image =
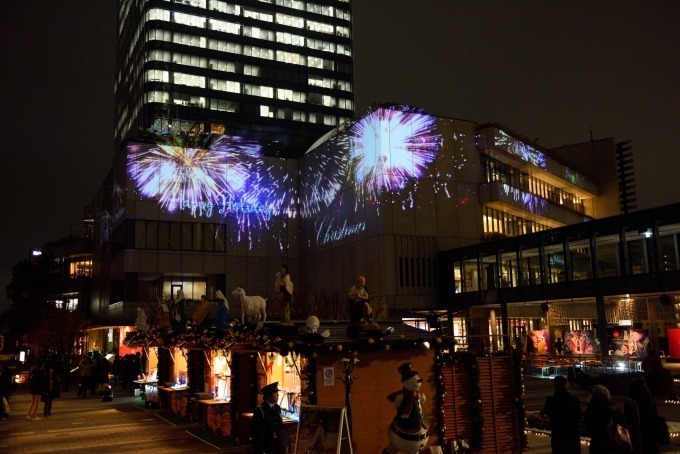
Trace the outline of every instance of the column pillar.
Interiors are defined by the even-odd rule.
[[[605,308],[604,296],[600,295],[596,295],[596,305],[598,321],[598,337],[600,344],[600,352],[603,358],[608,357],[608,342],[606,328],[607,328],[607,324]]]

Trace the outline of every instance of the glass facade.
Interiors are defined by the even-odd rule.
[[[613,278],[611,291],[615,294],[634,293],[634,288],[627,289],[625,285],[635,285],[637,275],[641,278],[662,272],[671,272],[680,270],[679,250],[680,238],[680,205],[664,207],[611,218],[591,221],[587,223],[547,230],[446,252],[440,254],[441,274],[447,277],[447,282],[442,283],[447,298],[452,295],[509,288],[580,282]],[[523,301],[514,294],[507,302]],[[558,296],[568,298],[569,294],[557,292]],[[508,216],[499,212],[496,217]],[[499,302],[505,298],[501,293]],[[486,210],[485,216],[493,210]]]
[[[225,134],[282,143],[290,157],[298,157],[325,132],[353,116],[351,14],[350,2],[338,0],[319,2],[279,0],[268,2],[228,2],[213,0],[120,1],[117,76],[115,84],[116,106],[115,140],[118,145],[142,128],[165,132],[178,131],[201,133],[223,128]],[[261,96],[274,100],[273,104],[261,105]]]

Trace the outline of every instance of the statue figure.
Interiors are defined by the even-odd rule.
[[[186,307],[186,299],[182,289],[178,289],[173,306],[173,325],[179,328],[185,327],[186,323],[186,315],[185,311]]]
[[[290,277],[288,266],[283,263],[280,268],[280,271],[275,274],[276,278],[275,283],[275,290],[278,295],[278,299],[283,311],[283,315],[281,323],[283,325],[292,325],[290,318],[290,306],[292,302],[292,298],[294,286]]]
[[[428,424],[425,409],[425,397],[420,391],[422,380],[419,376],[417,371],[413,370],[411,362],[406,362],[397,369],[402,376],[402,390],[393,393],[388,396],[388,400],[394,403],[397,413],[389,427],[388,434],[390,445],[383,450],[383,454],[394,454],[398,452],[409,454],[415,454],[421,452],[428,443]]]
[[[227,329],[229,326],[229,307],[227,299],[221,291],[217,290],[215,294],[217,301],[217,316],[216,325],[217,329]]]
[[[145,309],[141,307],[137,307],[137,315],[135,323],[137,331],[148,331],[149,327],[148,322],[148,316]]]

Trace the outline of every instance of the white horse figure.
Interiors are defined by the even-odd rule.
[[[266,321],[266,303],[267,299],[260,296],[247,296],[245,292],[241,287],[237,287],[232,293],[240,303],[242,311],[242,323],[245,323],[246,317],[247,315],[248,320],[257,323],[261,321]]]

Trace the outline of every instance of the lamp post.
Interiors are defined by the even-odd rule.
[[[352,383],[360,377],[351,375],[358,360],[356,352],[353,352],[349,355],[339,360],[338,363],[344,371],[345,375],[344,377],[338,377],[345,385],[345,403],[347,411],[347,416],[349,433],[352,434],[352,427],[351,406],[350,395]]]

